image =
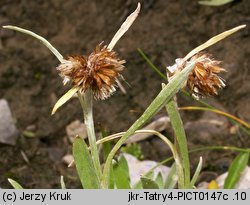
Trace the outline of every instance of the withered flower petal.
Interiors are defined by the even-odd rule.
[[[95,49],[88,57],[84,56],[71,56],[67,57],[65,61],[60,64],[57,68],[59,71],[64,83],[65,84],[70,81],[72,82],[73,86],[77,86],[80,88],[80,92],[84,92],[88,89],[92,90],[95,99],[104,99],[108,97],[116,90],[117,82],[119,76],[124,67],[125,60],[120,60],[115,51],[109,49],[101,44],[98,44]]]
[[[219,76],[217,74],[226,70],[218,65],[222,62],[212,59],[211,55],[207,54],[199,53],[192,57],[188,63],[192,62],[197,61],[193,70],[189,75],[187,83],[188,86],[191,91],[192,95],[197,98],[200,98],[208,96],[214,96],[218,94],[217,89],[225,87],[225,84],[223,79]]]
[[[196,62],[194,67],[190,74],[189,75],[187,81],[184,86],[188,86],[191,92],[192,96],[193,96],[198,99],[204,97],[210,96],[214,96],[218,94],[217,89],[219,89],[225,87],[225,82],[221,77],[216,74],[218,74],[225,71],[225,69],[219,66],[221,62],[213,59],[210,54],[204,53],[199,53],[195,55],[188,61],[184,59],[176,59],[176,63],[172,66],[167,66],[168,72],[169,70],[168,75],[170,80],[177,72],[179,72],[191,63]]]

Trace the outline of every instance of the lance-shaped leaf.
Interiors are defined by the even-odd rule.
[[[58,109],[70,99],[75,95],[73,94],[76,94],[80,88],[78,87],[74,87],[72,88],[59,99],[54,106],[54,107],[51,114],[53,115]]]
[[[162,175],[161,172],[159,172],[156,177],[155,181],[160,189],[163,189],[164,187],[164,180]]]
[[[118,163],[114,164],[113,169],[114,176],[116,187],[119,189],[130,189],[130,181],[129,170],[126,158],[123,156],[119,159]]]
[[[226,189],[233,189],[238,181],[239,181],[240,177],[242,173],[246,167],[248,163],[249,159],[249,153],[240,153],[234,160],[231,165],[229,169],[228,174],[225,180],[224,187]]]
[[[84,140],[79,137],[78,136],[75,140],[75,141],[73,144],[73,153],[74,159],[79,177],[82,184],[83,188],[88,189],[96,189],[100,188],[100,184],[98,179],[97,174],[95,170],[92,158],[89,152],[88,147],[84,141]]]
[[[178,176],[176,168],[176,163],[172,163],[174,164],[172,165],[169,173],[166,180],[164,187],[166,189],[173,189],[176,185],[178,180]]]
[[[140,7],[141,7],[140,3],[138,3],[136,10],[128,16],[124,23],[122,24],[120,28],[114,36],[111,41],[109,45],[108,46],[108,47],[111,51],[115,45],[118,41],[125,33],[130,27],[134,21],[137,17],[140,11]]]

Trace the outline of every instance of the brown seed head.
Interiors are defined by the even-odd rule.
[[[214,96],[218,94],[217,89],[225,87],[224,80],[219,76],[217,74],[226,70],[218,65],[222,62],[214,60],[213,60],[209,54],[206,54],[198,53],[190,59],[189,63],[196,61],[197,61],[193,70],[189,75],[188,79],[187,84],[191,92],[194,97],[199,98],[209,96]]]
[[[120,72],[124,69],[125,60],[120,60],[115,52],[109,49],[101,44],[99,44],[95,49],[88,57],[82,56],[69,56],[66,61],[62,63],[56,68],[60,71],[60,75],[63,79],[64,85],[70,80],[74,86],[80,87],[80,91],[84,92],[88,89],[92,89],[95,99],[104,99],[110,96],[116,89],[117,82],[117,78],[120,76]]]

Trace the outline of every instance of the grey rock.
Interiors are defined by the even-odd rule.
[[[157,162],[149,160],[140,161],[138,160],[133,156],[129,154],[125,154],[125,153],[123,154],[127,161],[129,169],[130,181],[131,186],[134,186],[140,179],[140,177],[152,168],[157,165]],[[170,171],[170,168],[162,165],[153,170],[153,176],[154,174],[153,178],[155,178],[159,172],[162,174],[164,181],[165,181]]]
[[[74,155],[69,154],[65,155],[62,159],[62,162],[66,164],[66,165],[70,165],[74,160],[73,156]]]
[[[15,145],[16,143],[16,141],[19,135],[19,131],[17,129],[12,116],[11,111],[8,105],[8,103],[5,99],[1,99],[0,102],[0,143],[11,145]]]

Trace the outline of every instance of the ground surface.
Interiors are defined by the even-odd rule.
[[[142,12],[135,23],[129,31],[116,46],[115,50],[127,61],[124,77],[130,86],[125,85],[128,93],[125,97],[119,90],[112,98],[105,101],[95,102],[95,119],[97,128],[104,127],[111,133],[126,130],[132,123],[145,109],[160,90],[162,80],[147,64],[140,56],[136,50],[139,46],[148,54],[154,63],[164,71],[164,66],[173,64],[175,58],[182,57],[195,47],[218,33],[241,24],[248,24],[247,28],[209,49],[219,60],[223,60],[223,66],[229,71],[223,75],[227,82],[227,86],[217,98],[207,100],[214,106],[237,116],[244,120],[250,122],[250,37],[250,1],[242,0],[220,7],[209,7],[198,5],[197,1],[183,0],[179,1],[171,0],[142,0]],[[70,143],[65,136],[65,126],[75,119],[81,119],[81,111],[78,101],[75,99],[68,103],[53,116],[49,115],[56,100],[70,87],[64,87],[55,68],[58,64],[57,59],[43,46],[32,38],[19,33],[4,31],[0,29],[0,98],[7,98],[18,126],[21,131],[32,128],[37,137],[30,139],[21,135],[15,147],[0,145],[0,187],[9,187],[7,181],[8,177],[16,179],[26,187],[33,188],[59,188],[59,175],[65,176],[68,187],[79,187],[79,183],[73,168],[69,169],[61,162],[61,156],[71,152]],[[128,0],[107,1],[79,0],[64,1],[60,0],[50,1],[35,1],[21,0],[17,1],[0,0],[0,25],[12,24],[29,29],[47,38],[63,55],[82,54],[89,54],[98,43],[104,41],[108,43],[124,19],[136,6],[136,1]],[[227,145],[243,147],[249,147],[250,143],[249,137],[242,133],[229,131],[232,125],[228,120],[212,114],[195,111],[181,112],[188,132],[188,139],[190,147],[197,147],[211,145]],[[234,154],[223,151],[217,152],[203,152],[205,161],[204,170],[207,170],[203,176],[207,180],[226,170]],[[152,139],[146,142],[142,143],[145,157],[149,159],[159,160],[164,159],[169,152],[159,141]],[[195,104],[189,98],[180,96],[179,101],[180,105],[190,105]],[[192,156],[192,165],[196,164],[200,153]],[[28,156],[29,164],[22,157],[21,150]],[[159,115],[164,115],[163,109]]]

